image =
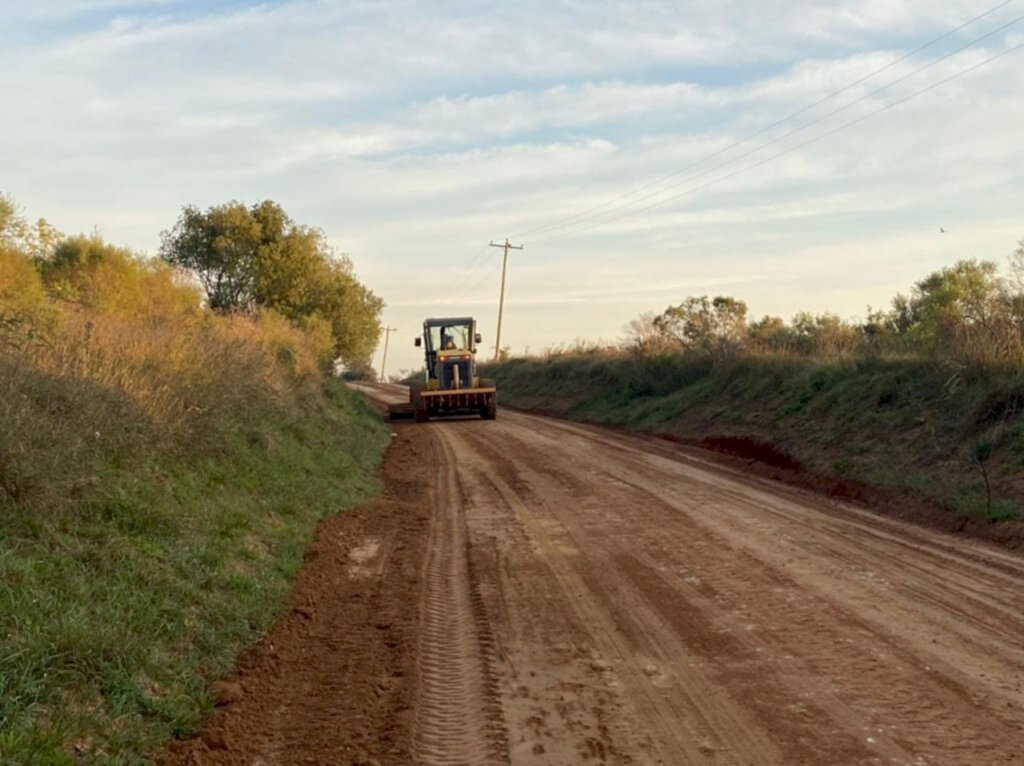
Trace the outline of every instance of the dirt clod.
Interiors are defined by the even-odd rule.
[[[244,693],[240,684],[235,682],[217,681],[210,685],[211,694],[217,706],[224,706],[239,702],[244,698]]]

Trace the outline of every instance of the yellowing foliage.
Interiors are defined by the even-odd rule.
[[[104,242],[99,236],[52,237],[55,244],[41,257],[34,257],[20,234],[0,236],[0,422],[0,502],[12,499],[59,507],[70,501],[86,482],[93,481],[90,456],[120,448],[129,453],[141,435],[146,440],[195,450],[216,431],[216,422],[238,422],[265,408],[290,411],[317,403],[323,376],[334,360],[336,343],[330,322],[315,314],[295,320],[267,308],[254,313],[217,313],[203,307],[199,287],[168,264]],[[0,233],[21,230],[19,219],[9,216],[0,223]]]
[[[113,246],[94,235],[72,237],[59,243],[50,258],[43,262],[43,275],[48,289],[57,297],[106,314],[139,319],[146,317],[170,317],[197,315],[200,309],[199,289],[179,279],[173,269],[160,262],[143,258],[126,249]]]
[[[11,312],[34,313],[48,301],[40,274],[31,261],[12,247],[0,244],[0,312]]]

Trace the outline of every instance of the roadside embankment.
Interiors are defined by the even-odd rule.
[[[67,274],[51,275],[64,261],[45,261],[41,269],[26,256],[0,246],[0,763],[11,764],[138,763],[169,737],[189,734],[213,704],[207,689],[280,615],[318,520],[355,506],[380,490],[377,465],[390,437],[374,411],[341,383],[324,375],[323,339],[269,311],[243,316],[204,311],[194,288],[168,269],[89,239],[71,244],[94,253],[72,262]]]
[[[923,361],[874,359],[827,361],[796,357],[750,355],[715,361],[705,356],[592,353],[521,359],[483,366],[481,374],[497,379],[502,405],[643,432],[730,455],[760,473],[834,495],[862,501],[898,516],[1019,546],[1024,538],[1020,516],[1024,500],[1024,371],[1011,366],[978,370]]]
[[[222,423],[195,452],[185,453],[136,442],[129,452],[96,450],[90,464],[96,478],[70,490],[76,497],[59,510],[34,508],[31,503],[5,502],[0,523],[0,578],[4,602],[0,614],[0,708],[0,759],[5,763],[63,763],[137,759],[168,737],[186,735],[212,706],[207,685],[232,665],[238,652],[255,640],[281,612],[318,520],[356,505],[379,489],[374,469],[387,439],[376,415],[340,383],[329,383],[322,394],[285,409],[257,401],[246,417]]]

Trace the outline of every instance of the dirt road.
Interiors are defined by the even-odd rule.
[[[399,449],[416,449],[430,518],[418,570],[424,574],[408,589],[419,610],[408,631],[415,670],[406,735],[389,729],[392,744],[407,735],[409,744],[375,752],[378,762],[558,764],[1024,764],[1024,559],[1009,552],[891,521],[752,478],[670,445],[504,410],[496,421],[463,420],[397,427]],[[380,587],[400,587],[411,563],[392,553],[393,567],[379,566]],[[404,392],[388,386],[372,392],[379,400],[400,399]],[[260,752],[245,763],[290,763]],[[344,738],[348,721],[338,720],[337,737]],[[357,762],[324,756],[323,763]]]

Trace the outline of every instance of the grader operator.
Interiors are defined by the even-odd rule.
[[[409,387],[410,398],[408,404],[393,405],[388,409],[391,419],[414,416],[417,422],[427,422],[430,418],[478,413],[484,419],[494,419],[497,413],[496,390],[493,380],[478,378],[475,356],[481,337],[476,331],[476,321],[470,317],[452,318],[431,318],[424,321],[422,337],[415,338],[415,346],[424,348],[425,366],[424,380],[413,382]]]

